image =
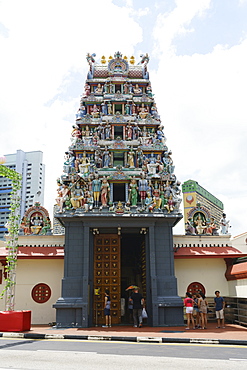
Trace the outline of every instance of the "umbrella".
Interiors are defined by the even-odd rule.
[[[125,290],[127,291],[128,290],[139,289],[139,287],[135,285],[131,285]]]

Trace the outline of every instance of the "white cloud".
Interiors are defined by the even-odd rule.
[[[165,53],[174,53],[175,46],[171,44],[173,40],[176,36],[195,31],[190,27],[191,20],[195,17],[201,17],[208,8],[209,10],[210,6],[211,0],[204,0],[200,1],[194,0],[185,1],[181,0],[175,0],[176,8],[172,11],[164,14],[160,13],[158,17],[156,26],[153,32],[153,36],[156,41],[156,45],[155,52],[158,56],[161,50]]]
[[[168,15],[161,15],[157,22],[155,34],[158,42],[160,62],[158,70],[151,73],[153,88],[156,94],[157,104],[164,124],[169,147],[173,152],[173,158],[176,165],[176,174],[183,182],[190,178],[197,181],[205,188],[224,202],[225,210],[229,218],[232,218],[232,233],[239,233],[246,231],[246,223],[247,211],[245,206],[247,194],[246,189],[247,177],[243,162],[247,155],[245,142],[247,122],[245,96],[245,89],[247,82],[246,60],[247,50],[247,38],[239,44],[232,47],[216,45],[211,53],[180,56],[176,55],[176,49],[174,43],[174,38],[178,33],[185,32],[189,29],[191,20],[200,12],[207,9],[210,5],[209,1],[204,3],[202,9],[194,2],[185,15],[183,2],[177,2],[177,8]],[[181,233],[183,228],[183,222],[176,227]]]
[[[1,1],[0,8],[0,21],[4,26],[6,30],[4,37],[0,35],[1,63],[0,73],[1,87],[0,91],[1,109],[0,113],[1,137],[1,152],[5,154],[12,153],[19,149],[26,151],[39,150],[44,151],[44,162],[46,166],[46,189],[45,200],[48,210],[52,215],[52,208],[56,194],[56,178],[61,175],[64,153],[70,144],[70,133],[83,89],[88,67],[85,56],[89,52],[97,52],[96,60],[100,59],[103,54],[107,57],[118,50],[132,54],[136,44],[142,40],[142,29],[129,14],[130,9],[124,7],[120,8],[114,5],[111,0],[88,2],[83,2],[79,0],[64,1],[52,0],[37,1],[27,0]],[[73,82],[76,89],[80,86],[80,92],[75,100],[68,90]],[[75,84],[71,79],[76,72],[80,77]]]

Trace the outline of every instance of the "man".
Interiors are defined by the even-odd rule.
[[[220,328],[220,321],[222,321],[222,328],[225,328],[224,323],[224,313],[225,303],[224,298],[220,296],[220,292],[218,290],[214,292],[216,296],[214,299],[215,305],[215,309],[217,321],[218,326],[216,327],[219,328]]]
[[[139,289],[140,288],[136,287],[130,298],[130,300],[133,304],[133,311],[134,327],[138,327],[138,322],[139,324],[139,328],[143,327],[142,326],[142,310],[144,303],[144,299],[140,293],[139,294]]]

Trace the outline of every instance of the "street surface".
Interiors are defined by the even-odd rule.
[[[0,338],[0,370],[31,370],[52,370],[107,369],[149,369],[153,368],[157,370],[169,367],[173,369],[191,369],[191,367],[203,369],[214,369],[218,368],[243,370],[247,368],[247,347],[241,346],[208,345],[200,344],[189,344],[135,343],[122,342],[100,341],[62,340],[43,340],[9,339]]]

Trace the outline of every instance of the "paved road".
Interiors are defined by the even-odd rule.
[[[12,369],[13,370],[50,370],[99,369],[124,369],[128,370],[137,369],[148,369],[155,368],[155,370],[163,369],[169,366],[173,369],[191,369],[192,365],[197,368],[204,369],[216,369],[218,368],[243,370],[247,368],[247,347],[233,346],[203,345],[166,344],[148,343],[105,342],[69,340],[38,340],[8,339],[0,338],[0,370]]]

